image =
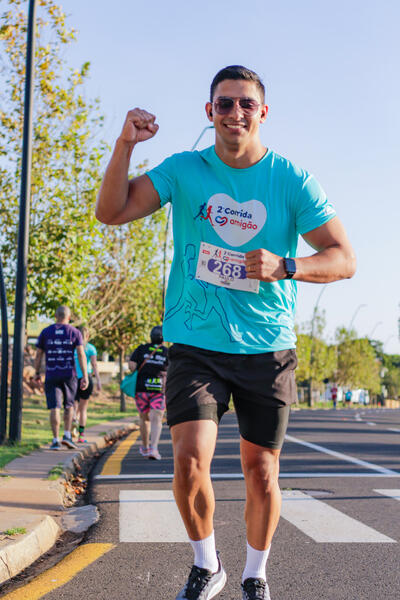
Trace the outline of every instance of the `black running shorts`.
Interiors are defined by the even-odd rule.
[[[230,398],[232,396],[238,420],[240,433],[244,439],[261,446],[271,448],[281,448],[289,419],[290,405],[296,401],[296,387],[294,373],[297,363],[296,353],[294,349],[258,354],[231,354],[206,350],[183,344],[175,344],[169,348],[169,362],[166,388],[167,422],[170,427],[186,421],[210,419],[218,424],[223,414],[228,410]]]

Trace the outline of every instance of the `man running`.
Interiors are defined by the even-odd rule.
[[[136,144],[152,138],[158,131],[155,116],[140,108],[129,111],[106,171],[98,197],[96,215],[103,224],[118,225],[147,216],[169,202],[173,205],[174,233],[174,256],[166,299],[164,338],[171,342],[167,383],[167,418],[174,448],[174,494],[194,551],[194,563],[187,582],[176,598],[207,600],[217,595],[225,585],[226,575],[215,547],[213,521],[215,502],[210,476],[210,467],[215,447],[218,425],[232,395],[239,424],[241,457],[246,486],[247,557],[242,577],[242,599],[247,600],[268,600],[270,596],[266,576],[266,565],[271,543],[280,515],[281,497],[278,481],[280,451],[288,422],[290,406],[296,399],[294,372],[296,365],[294,322],[297,281],[324,283],[351,277],[355,271],[355,257],[343,227],[320,185],[313,176],[263,145],[259,136],[260,125],[268,118],[264,87],[258,75],[245,67],[231,65],[218,72],[211,85],[210,98],[205,107],[207,117],[215,129],[215,145],[199,152],[185,152],[173,155],[147,174],[128,180],[128,172],[131,155]],[[316,251],[311,256],[298,258],[296,254],[299,234]],[[182,268],[189,247],[194,249],[195,276],[184,276],[191,270]],[[205,202],[209,218],[194,219]]]

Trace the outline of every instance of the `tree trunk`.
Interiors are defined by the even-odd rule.
[[[119,349],[119,380],[120,384],[121,384],[123,377],[123,364],[124,354],[123,349]],[[120,388],[120,411],[122,412],[126,412],[126,397]]]

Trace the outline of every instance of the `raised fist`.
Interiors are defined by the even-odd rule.
[[[153,137],[157,133],[159,126],[155,122],[156,117],[146,111],[139,108],[134,109],[129,111],[123,126],[120,138],[130,144],[135,144],[139,142],[145,141]]]

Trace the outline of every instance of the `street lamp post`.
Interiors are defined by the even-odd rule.
[[[378,326],[382,324],[381,320],[380,322],[377,322],[372,329],[368,336],[368,338],[372,339],[372,335]]]
[[[312,373],[313,366],[314,362],[314,348],[315,326],[315,322],[317,314],[318,305],[323,293],[328,285],[326,283],[321,290],[318,297],[314,307],[312,320],[311,333],[310,363],[309,366],[310,366],[309,389],[309,396],[308,403],[311,408],[313,406],[312,391],[313,378]]]
[[[32,143],[32,102],[34,82],[35,27],[36,0],[29,0],[29,6],[27,36],[26,65],[24,107],[23,139],[22,152],[20,201],[19,217],[18,246],[14,320],[13,351],[13,359],[11,389],[11,404],[9,437],[10,441],[15,442],[21,440],[22,412],[22,403],[23,387],[22,383],[25,339],[27,266],[29,232]]]
[[[170,204],[168,212],[167,221],[165,231],[164,243],[163,256],[163,276],[162,299],[162,314],[164,318],[165,303],[166,283],[167,254],[168,238],[169,225],[172,208]],[[192,147],[190,152],[193,152],[196,148],[201,139],[207,130],[215,128],[211,125],[205,127],[202,131]]]
[[[349,331],[351,331],[351,328],[355,319],[355,318],[358,313],[360,309],[367,306],[367,304],[360,304],[355,311],[350,322],[349,327]]]

